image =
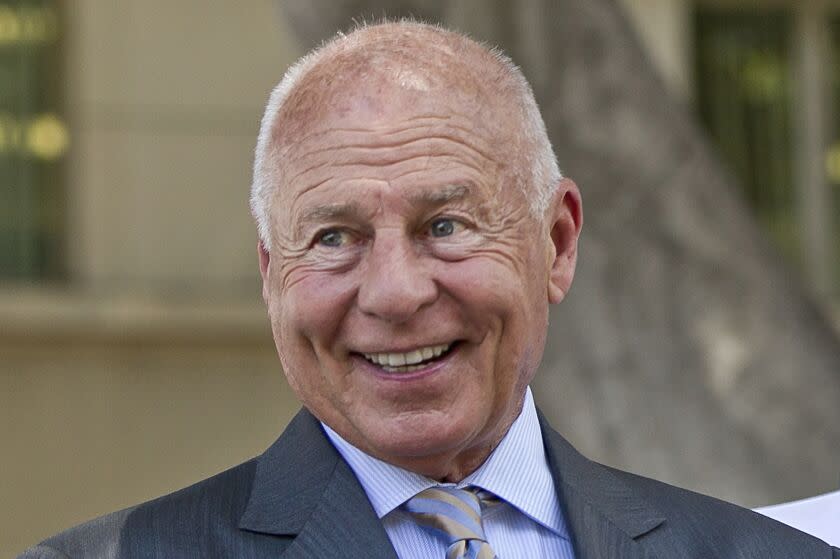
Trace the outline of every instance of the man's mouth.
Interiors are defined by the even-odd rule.
[[[453,343],[422,347],[408,352],[397,352],[363,353],[361,354],[365,359],[374,364],[389,372],[402,373],[406,373],[419,370],[440,359],[449,353],[454,345],[454,341]]]

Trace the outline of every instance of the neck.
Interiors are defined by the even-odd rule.
[[[484,463],[501,440],[500,436],[490,444],[467,450],[453,456],[443,455],[438,455],[419,457],[412,457],[400,460],[389,460],[389,462],[403,469],[414,472],[443,483],[458,483],[475,471]]]
[[[487,459],[499,444],[507,433],[513,423],[520,415],[524,401],[523,397],[513,414],[501,421],[493,437],[478,444],[455,452],[447,452],[421,456],[387,457],[375,456],[379,459],[406,470],[416,473],[443,483],[458,483],[478,469]]]

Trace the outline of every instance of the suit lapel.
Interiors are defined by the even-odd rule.
[[[598,559],[606,557],[613,559],[653,559],[657,557],[644,543],[643,536],[657,529],[664,521],[664,517],[641,496],[616,477],[606,468],[587,459],[581,455],[564,439],[548,425],[540,414],[540,419],[547,456],[563,511],[571,535],[577,559]]]
[[[282,554],[284,558],[334,559],[360,557],[375,559],[396,559],[396,554],[363,489],[349,467],[325,436],[317,420],[303,409],[293,420],[280,438],[259,458],[249,501],[240,523],[240,528],[251,532],[295,538]],[[576,553],[576,559],[658,559],[645,545],[643,536],[656,530],[664,521],[662,515],[643,498],[605,468],[584,458],[540,417],[546,453]]]
[[[307,410],[302,410],[293,420],[283,434],[259,459],[248,505],[240,521],[240,528],[257,533],[295,537],[282,557],[291,558],[334,559],[360,557],[378,559],[396,559],[396,555],[381,522],[376,515],[363,489],[349,467],[325,436],[317,420]]]

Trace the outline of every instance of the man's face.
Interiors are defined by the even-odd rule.
[[[511,134],[486,114],[444,99],[414,99],[396,89],[389,93],[358,94],[335,108],[303,137],[281,149],[283,178],[272,206],[273,247],[270,255],[262,254],[264,290],[278,352],[290,384],[307,408],[356,446],[381,459],[437,478],[449,475],[437,466],[454,457],[483,456],[497,443],[519,411],[524,391],[541,358],[546,330],[549,274],[555,256],[548,227],[531,215],[521,190],[513,185],[511,164],[503,150]]]

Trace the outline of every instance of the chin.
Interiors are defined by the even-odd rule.
[[[383,418],[369,433],[367,440],[368,445],[375,454],[390,462],[401,459],[413,459],[443,455],[452,453],[457,454],[476,444],[476,436],[480,430],[474,425],[478,422],[454,421],[450,414],[443,415],[435,414],[431,418],[428,414],[418,413],[387,420]]]

